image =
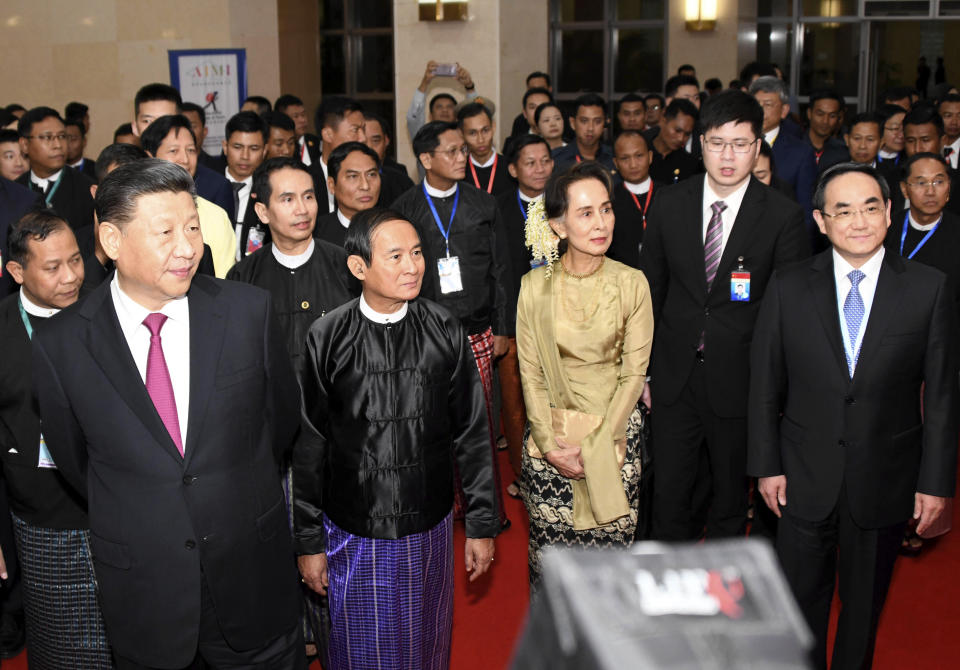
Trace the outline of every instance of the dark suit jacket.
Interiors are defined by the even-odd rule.
[[[43,201],[41,196],[27,187],[0,176],[0,255],[2,259],[0,266],[0,298],[7,295],[15,290],[17,285],[10,277],[6,270],[5,264],[9,257],[7,244],[10,227],[29,211],[43,206]]]
[[[776,166],[776,173],[779,178],[790,184],[796,195],[796,201],[802,206],[812,226],[812,199],[814,184],[818,175],[816,159],[813,150],[806,142],[787,132],[782,128],[771,148]]]
[[[304,136],[308,154],[311,160],[311,165],[316,165],[320,159],[321,153],[321,141],[319,137],[313,134],[305,133]],[[298,140],[295,156],[300,159],[300,145]]]
[[[95,183],[97,182],[96,173],[96,160],[88,158],[84,158],[79,170]]]
[[[745,417],[749,379],[749,349],[754,323],[772,270],[810,255],[800,207],[752,176],[720,261],[717,277],[708,293],[706,287],[702,206],[705,177],[698,176],[662,189],[651,206],[639,263],[650,284],[655,325],[655,336],[650,368],[655,402],[674,403],[688,380],[701,334],[705,333],[704,367],[709,403],[719,417]],[[742,255],[744,268],[751,273],[750,302],[730,301],[730,276]]]
[[[564,146],[558,147],[551,152],[555,163],[554,168],[554,173],[559,173],[564,171],[578,162],[579,152],[575,141]],[[595,160],[601,164],[608,170],[614,172],[613,155],[612,148],[601,142],[598,148],[597,155]]]
[[[389,207],[397,198],[414,185],[413,181],[409,177],[406,172],[401,166],[393,167],[389,164],[385,162],[381,170],[381,186],[380,195],[377,204],[378,207]]]
[[[115,652],[147,666],[182,667],[190,663],[196,653],[201,612],[201,578],[208,584],[223,635],[234,649],[259,647],[297,624],[300,609],[294,558],[280,476],[280,464],[289,452],[298,421],[298,389],[268,293],[248,285],[196,275],[188,293],[190,318],[190,401],[185,454],[182,458],[162,423],[134,363],[114,310],[109,280],[34,336],[34,365],[44,435],[63,476],[88,497],[92,550],[104,617]]]
[[[53,196],[50,203],[51,208],[61,217],[66,220],[74,231],[93,225],[94,201],[90,191],[93,181],[82,173],[65,165],[60,184]],[[31,188],[30,171],[27,171],[15,181],[26,188]]]
[[[240,227],[240,232],[237,236],[241,253],[241,258],[246,255],[247,242],[251,228],[255,228],[263,231],[263,246],[272,241],[272,237],[270,231],[269,226],[261,221],[255,210],[256,199],[251,196],[247,200],[243,223]]]
[[[900,255],[907,259],[916,250],[912,260],[936,268],[947,275],[949,285],[957,302],[958,317],[960,314],[960,241],[960,216],[952,212],[944,210],[940,225],[923,246],[918,249],[915,237],[922,239],[925,233],[914,236],[909,234],[904,246],[904,254],[900,253],[903,228],[905,224],[906,211],[893,211],[892,220],[884,243],[888,253]]]
[[[635,268],[639,268],[640,252],[645,229],[644,214],[653,206],[653,202],[663,187],[661,184],[651,181],[652,190],[635,197],[622,182],[615,185],[613,191],[613,205],[615,217],[615,223],[613,239],[606,255],[611,258]],[[647,205],[647,195],[651,196]]]
[[[212,170],[220,172],[221,174],[225,166],[222,155],[214,156],[201,149],[198,155],[198,163]]]
[[[320,239],[339,247],[343,247],[345,238],[346,230],[341,223],[336,212],[325,214],[320,214],[317,219],[313,234],[314,238]]]
[[[230,183],[225,177],[222,170],[218,172],[198,163],[194,179],[198,195],[216,204],[224,209],[234,223],[237,216],[233,189]]]
[[[787,475],[786,512],[809,521],[821,521],[833,510],[844,485],[852,518],[863,528],[877,528],[905,522],[912,514],[915,492],[952,497],[956,481],[958,369],[954,300],[943,273],[887,252],[882,265],[854,376],[850,379],[843,346],[832,249],[804,262],[780,271],[770,283],[755,330],[751,359],[748,471],[753,476]]]

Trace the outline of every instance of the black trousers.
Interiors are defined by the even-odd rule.
[[[307,670],[308,666],[302,629],[299,619],[293,628],[260,648],[242,651],[234,650],[225,639],[220,628],[213,602],[205,579],[202,579],[202,608],[197,655],[191,664],[182,670],[230,669],[235,670]],[[151,666],[143,665],[115,654],[115,663],[118,670],[162,670]]]
[[[0,477],[0,550],[2,550],[9,578],[0,585],[0,611],[5,615],[22,614],[23,604],[19,565],[6,486],[5,482]]]
[[[685,541],[700,538],[702,527],[697,522],[697,493],[710,489],[705,535],[709,539],[742,535],[745,530],[747,504],[746,467],[746,417],[725,418],[714,415],[708,400],[702,362],[697,362],[683,390],[675,403],[665,404],[656,400],[656,385],[654,381],[653,453],[654,461],[653,539],[667,541]],[[701,451],[705,447],[710,468],[700,467]],[[707,476],[711,481],[701,481]]]
[[[815,639],[812,660],[815,668],[827,670],[827,639],[830,610],[836,581],[839,577],[839,597],[842,604],[832,658],[831,670],[868,670],[872,663],[878,620],[887,595],[894,565],[903,536],[905,522],[878,529],[865,529],[858,526],[850,514],[845,487],[841,492],[837,506],[825,520],[814,522],[799,519],[789,514],[789,480],[786,506],[782,508],[783,515],[778,524],[776,549],[787,580]]]

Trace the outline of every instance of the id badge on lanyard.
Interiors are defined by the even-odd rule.
[[[738,266],[736,270],[731,272],[730,281],[730,301],[750,302],[750,287],[751,273],[745,269],[743,263],[744,259],[741,255],[738,259]]]
[[[245,251],[245,255],[249,255],[260,249],[264,245],[265,231],[258,226],[256,227],[251,227],[248,232],[247,242]]]
[[[442,294],[456,293],[463,290],[462,281],[458,256],[450,256],[449,236],[458,206],[460,191],[457,186],[449,223],[445,229],[443,225],[433,201],[426,188],[426,183],[424,179],[422,189],[436,224],[446,243],[446,256],[437,260],[437,268],[440,281],[440,289]]]

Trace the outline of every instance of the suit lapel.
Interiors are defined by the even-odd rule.
[[[209,401],[213,393],[216,371],[225,336],[225,315],[221,304],[213,299],[214,293],[220,290],[210,279],[196,276],[188,293],[190,321],[190,391],[189,412],[187,427],[187,441],[185,447],[185,467],[189,467],[190,462],[200,443],[201,429]]]
[[[754,228],[759,224],[766,197],[762,187],[751,177],[729,236],[722,253],[716,277],[711,288],[711,295],[718,290],[725,295],[728,290],[728,286],[724,279],[729,279],[729,275],[747,243],[751,238]]]
[[[689,185],[683,206],[685,209],[678,223],[684,227],[684,235],[689,241],[685,244],[691,251],[690,261],[693,268],[692,276],[697,277],[697,284],[700,294],[706,296],[707,292],[705,265],[703,215],[702,207],[703,201],[705,177],[688,178],[685,183]]]
[[[876,288],[854,375],[855,381],[863,365],[867,364],[877,348],[893,317],[897,310],[903,288],[899,275],[904,271],[903,260],[898,256],[887,253],[881,265]]]
[[[827,250],[816,257],[811,266],[811,272],[809,283],[818,315],[837,363],[840,368],[845,379],[850,377],[845,355],[839,318],[838,304],[832,256],[832,250]]]
[[[120,326],[111,295],[112,274],[90,296],[81,308],[79,314],[90,321],[90,334],[85,344],[96,362],[100,366],[116,390],[155,439],[178,463],[182,463],[182,457],[160,418],[143,382]]]

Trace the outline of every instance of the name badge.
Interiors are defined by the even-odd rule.
[[[731,273],[730,286],[730,297],[731,301],[735,301],[750,302],[750,272],[746,271],[736,271]]]
[[[251,227],[248,233],[246,249],[244,254],[249,255],[260,249],[263,245],[265,236],[264,230],[258,227]]]
[[[440,282],[441,294],[447,294],[462,291],[463,289],[459,265],[459,258],[456,256],[446,256],[438,259],[437,263]]]
[[[547,265],[546,259],[531,259],[529,262],[531,269],[535,269]]]
[[[38,468],[52,469],[56,469],[57,467],[52,458],[44,439],[44,438],[41,432],[39,448]]]

